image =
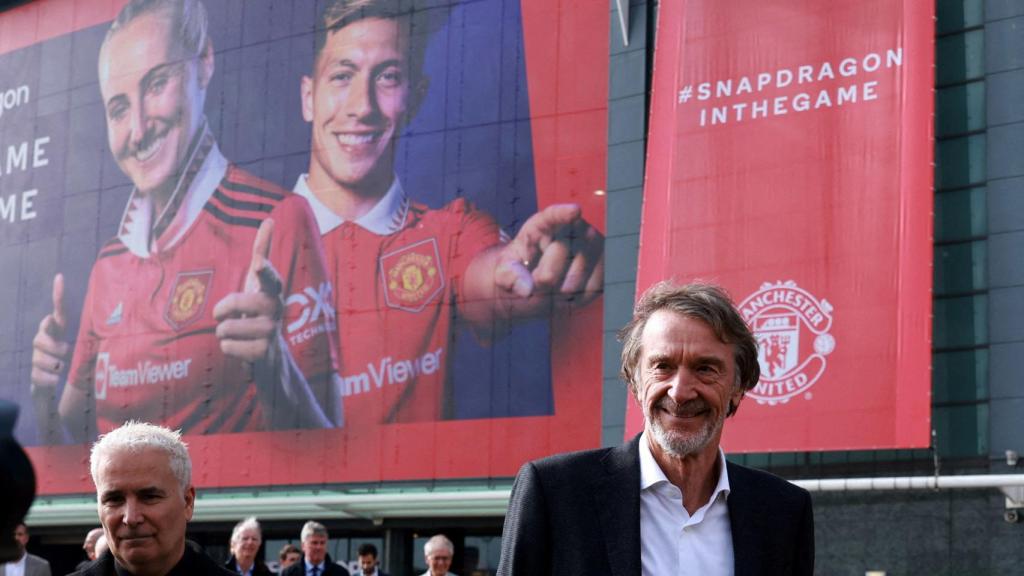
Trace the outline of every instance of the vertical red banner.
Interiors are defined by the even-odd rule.
[[[803,0],[724,2],[663,2],[659,13],[638,286],[640,292],[662,278],[710,280],[727,288],[757,336],[762,376],[724,435],[724,448],[731,452],[861,449],[927,446],[929,442],[932,228],[933,3],[889,0],[822,2]],[[635,434],[643,424],[638,406],[630,403],[626,433]]]

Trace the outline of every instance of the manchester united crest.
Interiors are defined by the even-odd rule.
[[[774,405],[787,402],[793,397],[803,394],[805,398],[812,398],[809,390],[825,372],[827,363],[826,358],[835,348],[835,341],[831,333],[833,306],[826,300],[817,298],[791,281],[762,284],[759,290],[742,301],[739,306],[742,315],[751,327],[758,344],[758,357],[761,374],[759,382],[747,395],[760,404]]]
[[[443,290],[445,282],[441,267],[437,242],[433,237],[401,248],[381,256],[380,261],[381,275],[384,286],[385,300],[388,306],[412,312],[419,312],[436,296]]]
[[[164,316],[169,325],[176,330],[180,330],[193,322],[201,316],[205,308],[213,275],[213,270],[200,271],[179,273],[173,283]]]

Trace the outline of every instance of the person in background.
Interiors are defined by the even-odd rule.
[[[357,552],[359,567],[361,572],[361,576],[390,576],[385,572],[381,571],[379,567],[378,552],[377,548],[371,543],[363,543],[358,548]]]
[[[104,554],[109,551],[109,546],[107,540],[105,536],[101,534],[96,543],[95,550],[96,558],[100,558]]]
[[[281,549],[279,553],[279,571],[282,572],[288,567],[302,558],[302,553],[300,549],[291,544],[286,544]]]
[[[103,536],[103,531],[102,527],[92,529],[88,532],[83,543],[83,549],[86,553],[87,559],[81,562],[76,566],[76,570],[79,570],[91,561],[95,560],[98,555],[96,548],[97,541]]]
[[[269,576],[273,574],[261,559],[257,558],[262,542],[261,527],[255,517],[247,517],[235,525],[232,531],[230,542],[231,557],[225,562],[225,567],[243,576]]]
[[[421,576],[456,576],[449,571],[454,555],[454,545],[451,540],[441,533],[430,538],[424,545],[424,554],[428,570]]]
[[[15,527],[14,537],[21,554],[18,560],[0,564],[0,576],[20,575],[25,576],[51,576],[51,570],[48,561],[40,557],[27,552],[27,546],[29,539],[29,532],[27,527],[23,522]]]
[[[315,521],[309,521],[304,524],[300,534],[302,549],[304,555],[302,561],[296,562],[281,572],[281,576],[350,576],[348,570],[332,561],[326,550],[329,536],[325,526]]]

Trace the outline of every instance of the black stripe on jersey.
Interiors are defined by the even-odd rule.
[[[231,225],[236,225],[257,228],[260,226],[262,219],[258,219],[235,216],[226,213],[212,203],[209,202],[204,205],[204,210],[208,212],[216,218],[221,221]]]
[[[215,333],[215,327],[208,327],[210,328],[205,328],[184,332],[162,340],[158,340],[156,343],[157,346],[165,346],[182,339],[193,336],[204,334],[210,334]]]
[[[127,247],[116,247],[106,248],[101,251],[97,257],[97,261],[98,260],[123,254],[129,251]]]
[[[237,192],[246,193],[273,200],[279,201],[285,198],[284,194],[258,188],[238,182],[233,181],[228,178],[224,178],[220,185],[228,190]]]
[[[268,213],[274,209],[273,205],[236,199],[224,194],[220,187],[212,194],[215,199],[229,208],[240,210]]]
[[[241,413],[239,418],[235,423],[235,427],[229,432],[234,433],[244,432],[254,418],[254,413],[257,408],[257,396],[253,394],[247,406]],[[223,422],[218,422],[217,427],[223,426]],[[233,414],[238,414],[238,412],[233,412]],[[229,414],[225,414],[227,417]]]

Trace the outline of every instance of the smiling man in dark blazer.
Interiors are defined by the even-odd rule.
[[[644,413],[644,432],[623,446],[560,455],[525,464],[516,478],[504,527],[499,576],[591,575],[630,576],[696,575],[705,576],[808,576],[813,573],[814,553],[813,517],[809,493],[773,475],[726,462],[719,445],[725,419],[735,413],[745,393],[756,385],[760,374],[757,342],[728,296],[718,287],[706,284],[678,285],[665,281],[648,290],[635,307],[633,319],[619,334],[623,341],[622,374]]]

